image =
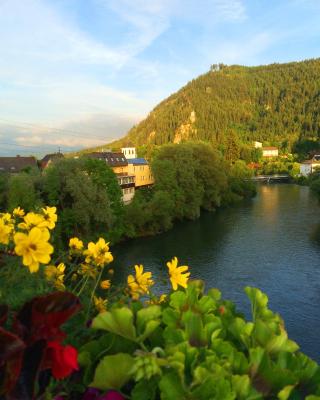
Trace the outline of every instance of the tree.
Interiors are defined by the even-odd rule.
[[[67,238],[76,235],[86,239],[94,240],[100,236],[102,236],[109,240],[120,237],[117,224],[121,218],[121,204],[116,190],[114,186],[115,178],[114,174],[109,172],[109,167],[101,161],[95,160],[92,162],[84,158],[82,159],[63,159],[48,167],[44,175],[43,181],[44,199],[46,204],[57,207],[59,216],[57,232],[57,241],[59,237],[60,244],[66,242]]]
[[[11,212],[15,208],[19,206],[27,211],[35,210],[43,204],[41,200],[39,188],[41,178],[39,173],[34,171],[30,171],[29,173],[23,172],[10,176],[8,182],[7,191],[8,189],[7,198],[8,208]]]

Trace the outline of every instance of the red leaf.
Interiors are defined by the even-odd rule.
[[[25,346],[21,339],[15,335],[11,333],[0,327],[0,374],[1,378],[0,395],[10,390],[15,384],[17,380],[20,373]]]
[[[48,340],[64,339],[64,333],[60,330],[60,326],[64,323],[81,308],[79,300],[76,296],[71,293],[65,292],[55,292],[47,295],[35,298],[26,304],[18,314],[14,324],[14,331],[20,336],[29,344],[37,340],[43,339]]]

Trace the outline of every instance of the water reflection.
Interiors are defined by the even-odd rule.
[[[216,213],[203,213],[199,220],[180,223],[171,231],[155,237],[134,240],[118,246],[114,249],[116,258],[114,266],[117,280],[123,280],[135,263],[141,263],[154,274],[159,290],[166,290],[168,284],[165,262],[176,255],[183,264],[190,265],[192,277],[204,279],[209,287],[215,286],[222,289],[224,296],[236,302],[240,311],[249,311],[249,303],[244,294],[243,288],[248,285],[259,287],[269,295],[271,308],[283,315],[290,336],[299,342],[303,351],[320,361],[318,332],[320,328],[320,214],[317,199],[311,195],[308,188],[293,185],[284,184],[280,185],[258,185],[258,197],[235,208],[223,210]]]

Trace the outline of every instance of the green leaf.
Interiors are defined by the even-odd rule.
[[[281,400],[288,400],[291,393],[295,386],[296,385],[286,385],[278,394],[278,399]]]
[[[87,351],[83,351],[78,354],[78,359],[77,357],[78,362],[81,367],[85,367],[89,365],[91,362],[91,357],[89,352]]]
[[[170,297],[170,306],[177,310],[180,310],[185,306],[187,297],[185,292],[180,291],[176,291],[172,293]]]
[[[137,315],[136,319],[137,323],[137,329],[140,334],[143,333],[147,323],[148,322],[152,320],[156,320],[160,318],[161,316],[161,307],[158,305],[153,305],[142,309],[138,311],[136,315]]]
[[[203,327],[202,319],[200,314],[195,313],[191,311],[188,311],[183,314],[183,320],[185,327],[187,337],[191,346],[199,347],[207,345],[206,333]]]
[[[152,320],[147,322],[144,333],[138,337],[138,341],[141,342],[142,342],[154,332],[160,324],[160,321]]]
[[[135,328],[133,324],[133,312],[128,308],[124,307],[122,308],[116,308],[106,312],[100,314],[94,318],[92,325],[93,329],[102,329],[117,334],[126,338],[134,341],[136,338],[136,333]]]
[[[209,296],[204,296],[199,300],[197,308],[204,314],[207,313],[214,311],[216,308],[216,304],[214,300]]]
[[[248,394],[249,394],[251,384],[250,383],[250,379],[248,375],[233,375],[232,378],[232,386],[237,395],[237,399],[247,399]]]
[[[221,299],[221,291],[219,289],[215,288],[211,288],[208,292],[208,296],[210,296],[213,300],[218,301]]]
[[[182,384],[180,377],[178,376],[176,372],[170,372],[168,373],[163,375],[159,383],[159,387],[161,392],[161,400],[178,400],[187,399],[187,396]]]
[[[168,307],[163,311],[162,318],[163,322],[170,327],[176,327],[180,318],[180,313],[177,311],[173,309]]]
[[[103,390],[114,389],[119,390],[130,380],[132,375],[131,371],[133,366],[135,362],[133,357],[131,355],[124,353],[119,353],[115,355],[110,355],[106,356],[101,360],[96,369],[93,382],[90,386]]]
[[[148,380],[143,379],[139,381],[135,386],[131,393],[131,400],[154,400],[156,397],[157,388],[158,384],[157,380],[155,378]]]
[[[265,348],[266,344],[271,340],[269,339],[273,337],[273,333],[272,331],[266,323],[259,319],[257,319],[255,323],[254,328],[252,335],[253,337],[258,343],[260,345]]]

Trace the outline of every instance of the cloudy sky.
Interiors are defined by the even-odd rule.
[[[60,147],[62,151],[103,144],[126,133],[131,126],[143,118],[156,104],[196,76],[207,71],[212,63],[255,65],[276,62],[282,62],[320,57],[320,0],[0,0],[0,155],[40,153],[55,151]]]

